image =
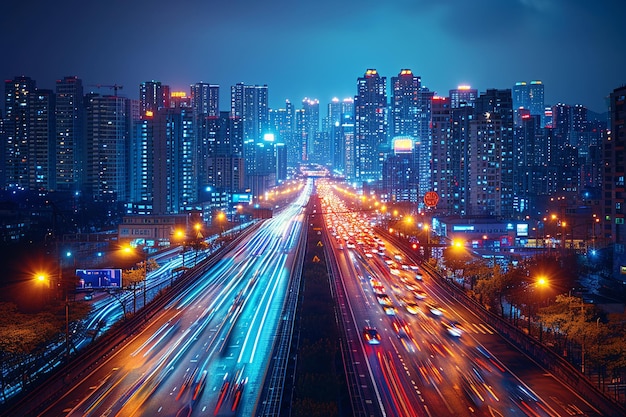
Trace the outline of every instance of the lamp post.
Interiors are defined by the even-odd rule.
[[[220,229],[220,237],[221,237],[224,231],[224,225],[223,223],[226,218],[226,216],[224,212],[221,211],[216,214],[216,219],[219,225]]]
[[[542,275],[538,277],[537,278],[535,284],[535,288],[538,289],[543,292],[543,288],[544,289],[548,287],[548,281],[546,277]],[[539,321],[539,342],[542,343],[543,325],[540,319]],[[529,315],[529,335],[530,333],[530,313]]]
[[[147,254],[143,247],[142,249],[143,255],[142,273],[142,277],[144,293],[144,307],[146,303],[146,289],[147,269]],[[133,313],[136,313],[136,299],[137,281],[133,281]],[[129,245],[123,248],[124,253],[129,254],[136,254],[136,249]]]
[[[177,240],[181,242],[182,265],[184,268],[185,266],[185,262],[186,242],[186,235],[185,231],[181,229],[177,229],[174,234],[174,235],[176,239]]]
[[[422,228],[425,233],[426,237],[426,244],[424,252],[425,254],[426,259],[430,259],[430,250],[431,252],[430,243],[430,228],[428,224],[423,224]]]
[[[64,288],[65,296],[65,340],[66,354],[66,358],[69,358],[70,351],[69,342],[69,303],[68,299],[67,290]],[[49,277],[44,273],[37,273],[35,279],[40,283],[42,290],[42,303],[44,300],[44,285],[49,281]]]

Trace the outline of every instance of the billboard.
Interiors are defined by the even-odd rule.
[[[76,275],[79,279],[77,289],[114,288],[121,288],[122,276],[122,269],[76,269]]]

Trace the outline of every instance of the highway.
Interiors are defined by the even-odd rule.
[[[335,281],[348,342],[353,350],[351,367],[358,380],[352,383],[360,388],[360,402],[354,415],[384,416],[600,416],[600,412],[502,339],[497,333],[448,294],[447,290],[389,242],[376,235],[370,223],[371,219],[348,209],[330,186],[320,182],[317,188],[322,200],[320,212],[324,213],[328,243],[337,261],[337,277]]]
[[[275,331],[282,316],[284,300],[290,290],[289,283],[297,259],[304,218],[304,209],[313,186],[309,183],[295,202],[267,221],[252,235],[229,252],[210,270],[179,294],[136,335],[121,348],[111,353],[109,357],[45,410],[42,415],[95,416],[151,416],[254,415],[272,351]]]

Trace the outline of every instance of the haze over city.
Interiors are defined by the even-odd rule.
[[[626,10],[622,1],[548,0],[484,0],[477,2],[454,0],[443,2],[405,0],[383,3],[370,1],[262,2],[251,1],[221,2],[195,0],[186,2],[140,1],[81,2],[73,0],[52,2],[12,2],[4,6],[0,18],[0,36],[3,40],[4,57],[0,72],[4,80],[23,74],[37,81],[39,88],[52,88],[56,79],[75,74],[88,84],[116,84],[125,86],[120,94],[136,99],[139,83],[154,79],[171,86],[173,90],[188,91],[190,84],[201,81],[219,84],[225,92],[236,83],[268,85],[270,107],[281,108],[286,98],[297,103],[305,97],[317,98],[324,104],[334,97],[345,98],[355,95],[355,80],[368,68],[376,68],[381,75],[391,77],[406,67],[421,77],[423,85],[442,95],[461,84],[469,84],[480,91],[490,88],[510,88],[517,81],[542,80],[546,87],[546,104],[582,104],[597,112],[606,112],[606,95],[626,81],[622,70],[626,64],[626,55],[619,53],[626,38],[621,26]],[[222,94],[223,107],[227,108],[228,94]]]

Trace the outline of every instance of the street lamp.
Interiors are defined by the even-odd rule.
[[[220,237],[221,237],[224,231],[224,225],[223,223],[226,217],[225,213],[221,211],[216,214],[216,220],[218,223],[220,227]]]
[[[430,247],[430,228],[428,224],[423,224],[422,228],[426,236],[426,246],[424,251],[426,259],[429,259],[431,250]]]
[[[147,274],[147,253],[144,246],[144,248],[141,248],[143,254],[142,271],[142,277],[141,281],[143,282],[143,288],[144,308],[147,300],[146,288]],[[132,254],[136,254],[135,248],[129,245],[122,247],[123,252],[130,255]],[[136,311],[136,280],[133,284],[133,313],[137,312]]]
[[[34,278],[39,284],[41,287],[41,298],[42,306],[45,302],[44,291],[44,286],[47,280],[47,275],[43,273],[37,273]]]
[[[182,261],[182,265],[184,268],[185,264],[186,240],[187,237],[185,231],[182,229],[179,229],[175,230],[174,235],[175,239],[179,241],[181,244]]]
[[[65,291],[65,338],[66,354],[66,358],[69,358],[70,351],[69,338],[69,304],[67,292],[67,288]],[[35,279],[41,284],[42,288],[42,300],[43,302],[44,286],[48,280],[48,276],[43,273],[36,273]]]

